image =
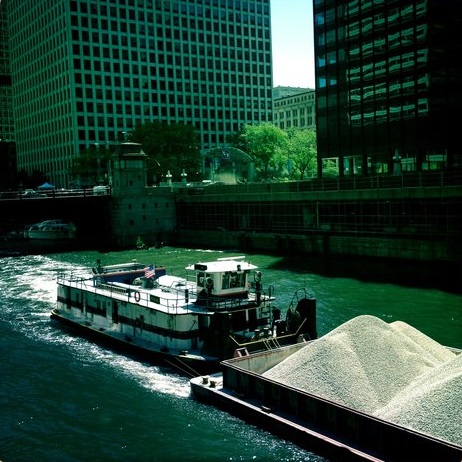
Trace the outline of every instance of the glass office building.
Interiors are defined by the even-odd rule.
[[[31,2],[8,0],[7,6],[11,52],[11,69],[15,94],[14,107],[16,137],[19,169],[43,171],[57,186],[67,187],[72,160],[84,149],[112,144],[140,123],[156,120],[168,123],[192,124],[199,130],[203,150],[224,145],[228,135],[236,133],[242,124],[270,122],[272,112],[272,76],[270,0],[35,0]]]
[[[462,168],[462,160],[459,136],[459,111],[462,104],[462,0],[314,0],[314,19],[318,155],[320,176],[326,169],[334,166],[340,176],[381,174]]]

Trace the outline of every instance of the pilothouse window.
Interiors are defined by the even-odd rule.
[[[222,289],[229,289],[230,285],[230,274],[228,273],[226,273],[222,275]]]
[[[233,288],[238,287],[244,287],[245,283],[245,277],[244,273],[230,272],[226,272],[222,277],[222,288],[225,289]]]
[[[197,286],[200,287],[204,287],[205,285],[205,277],[206,277],[204,272],[198,272],[197,275]]]
[[[198,272],[197,275],[197,286],[203,288],[209,288],[213,287],[213,274],[208,273],[204,272]]]

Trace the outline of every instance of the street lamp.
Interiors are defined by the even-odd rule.
[[[186,174],[185,169],[183,169],[181,174],[182,180],[183,187],[184,186],[186,186],[187,182],[187,172]]]
[[[167,181],[167,183],[170,187],[172,184],[172,173],[171,175],[170,170],[168,170],[166,175]]]
[[[94,143],[97,159],[96,157],[97,165],[97,174],[98,184],[101,185],[102,185],[103,182],[101,172],[101,161],[100,144],[98,143]]]

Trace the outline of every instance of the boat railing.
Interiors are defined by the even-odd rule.
[[[145,294],[143,295],[131,286],[132,287],[122,287],[113,283],[107,283],[94,276],[84,277],[80,275],[68,274],[64,275],[58,275],[57,283],[66,285],[70,283],[79,289],[89,292],[97,293],[98,291],[103,292],[107,292],[110,298],[114,294],[116,294],[127,297],[128,302],[132,296],[139,304],[143,304],[143,299],[146,306],[148,299]],[[140,294],[138,299],[136,293]]]
[[[263,292],[259,304],[251,292],[249,298],[226,298],[204,293],[204,291],[198,292],[195,284],[189,281],[181,283],[173,280],[170,285],[156,286],[161,291],[152,292],[141,287],[121,285],[112,282],[106,283],[104,279],[77,271],[68,273],[58,273],[57,282],[62,285],[71,284],[82,290],[94,292],[101,291],[107,292],[111,296],[115,294],[126,296],[128,301],[134,301],[140,305],[149,308],[155,304],[162,307],[169,313],[177,313],[180,309],[184,311],[195,311],[199,310],[208,311],[229,311],[243,309],[253,303],[262,307],[271,303],[272,297],[268,297]]]
[[[203,307],[209,311],[224,311],[233,310],[237,309],[241,307],[248,306],[250,300],[246,299],[235,298],[235,299],[230,298],[224,299],[219,297],[215,297],[203,297],[197,300],[196,304]]]
[[[139,292],[139,300],[137,301],[140,305],[149,307],[149,303],[154,303],[163,307],[169,313],[176,314],[180,309],[184,312],[201,310],[204,311],[225,311],[234,310],[245,307],[249,305],[249,299],[215,297],[213,296],[204,296],[196,290],[194,285],[186,284],[178,287],[173,284],[170,286],[158,287],[165,296],[159,295],[160,292],[152,293],[148,290]],[[261,306],[267,303],[265,299]]]
[[[165,304],[162,299],[155,301],[159,304],[174,310],[180,308],[188,311],[188,307],[184,305],[186,299],[194,305],[194,310],[201,309],[204,311],[230,311],[246,307],[253,303],[254,304],[263,307],[270,305],[274,298],[271,294],[262,293],[258,304],[255,292],[249,288],[249,293],[247,298],[237,298],[215,296],[212,294],[208,294],[203,290],[198,292],[196,284],[191,281],[187,281],[187,283],[179,286],[174,284],[161,289],[168,293],[176,294],[176,298],[168,297]],[[143,299],[143,294],[140,295]]]
[[[111,293],[117,293],[123,295],[127,294],[127,296],[130,296],[130,291],[125,288],[119,287],[115,285],[111,284],[105,284],[103,283],[98,286],[99,289],[108,291]]]
[[[63,284],[67,282],[72,283],[79,283],[83,286],[93,286],[93,277],[88,275],[87,273],[83,273],[77,270],[78,271],[66,272],[61,272],[57,274],[57,280],[58,284]]]

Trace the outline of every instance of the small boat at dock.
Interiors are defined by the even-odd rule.
[[[54,220],[46,220],[27,227],[24,232],[24,237],[28,239],[39,240],[74,240],[77,236],[77,230],[75,224],[65,220],[58,219]]]
[[[316,338],[316,300],[303,289],[296,291],[284,317],[275,303],[273,286],[263,287],[262,275],[257,266],[247,261],[243,255],[192,264],[185,268],[186,275],[182,277],[167,274],[166,267],[134,262],[117,265],[103,266],[100,261],[91,271],[63,273],[57,276],[57,307],[51,311],[51,318],[78,330],[84,335],[109,342],[123,351],[135,353],[150,361],[170,366],[190,376],[219,371],[221,361],[228,358],[246,356],[253,352],[271,349]]]

